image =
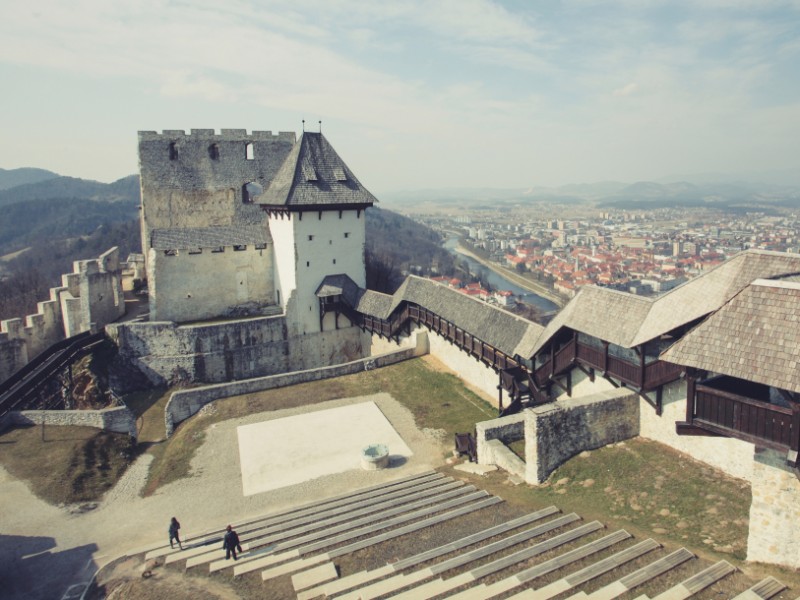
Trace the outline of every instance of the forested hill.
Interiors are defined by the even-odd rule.
[[[4,169],[0,168],[0,190],[4,190],[10,188],[26,184],[34,183],[59,177],[58,174],[44,169],[32,168]]]
[[[452,274],[454,270],[454,260],[452,255],[441,246],[441,236],[427,227],[399,214],[374,206],[366,211],[366,244],[367,288],[391,294],[402,282],[406,274],[411,273],[423,275],[442,274]]]
[[[22,184],[0,192],[0,319],[22,316],[35,312],[37,301],[46,300],[49,288],[60,284],[60,274],[72,271],[72,261],[96,257],[113,246],[119,246],[121,259],[125,259],[130,252],[141,252],[138,218],[140,201],[138,176],[130,176],[110,184],[53,175],[46,180]],[[438,234],[402,215],[375,207],[368,209],[366,218],[367,236],[366,251],[368,288],[391,293],[409,272],[425,275],[436,273],[453,273],[453,258],[441,247]],[[37,169],[28,169],[43,177],[47,173]]]
[[[138,203],[140,193],[138,176],[132,175],[109,184],[88,180],[63,176],[59,176],[32,183],[27,183],[0,190],[0,206],[33,200],[60,199],[70,198],[100,201]]]

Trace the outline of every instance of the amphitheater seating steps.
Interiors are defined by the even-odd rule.
[[[252,525],[265,521],[272,522],[290,521],[295,517],[300,515],[311,514],[318,510],[323,510],[349,504],[355,501],[378,497],[405,487],[412,487],[419,483],[446,480],[445,476],[434,471],[426,471],[403,478],[322,500],[303,504],[288,509],[270,513],[256,518],[243,519],[233,519],[231,523],[236,523],[237,531],[244,531]],[[127,552],[127,556],[136,556],[144,553],[147,560],[176,552],[166,543],[162,541],[135,548]],[[199,546],[215,541],[221,542],[224,532],[223,528],[207,530],[184,538],[183,545],[188,548]]]
[[[298,600],[321,598],[343,600],[452,598],[462,600],[484,600],[492,598],[590,600],[633,598],[635,589],[646,584],[658,590],[658,579],[680,566],[691,576],[653,596],[639,595],[635,600],[681,600],[691,598],[736,571],[734,567],[724,560],[700,570],[691,568],[696,556],[683,548],[668,553],[654,540],[637,541],[625,530],[607,533],[600,522],[583,523],[576,513],[562,515],[555,505],[512,519],[372,569],[338,575],[337,560],[356,552],[455,519],[495,506],[503,500],[433,470],[354,492],[236,522],[243,549],[237,562],[226,560],[220,547],[223,529],[204,531],[184,540],[184,550],[171,549],[164,542],[142,547],[128,553],[185,565],[186,569],[208,565],[209,572],[226,571],[234,578],[258,571],[263,582],[288,575]],[[771,576],[738,593],[733,600],[769,600],[787,588]],[[534,562],[540,555],[546,560]]]
[[[784,590],[786,586],[773,577],[769,577],[759,582],[733,599],[734,600],[768,600],[777,595]]]

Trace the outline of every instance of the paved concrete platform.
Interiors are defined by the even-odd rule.
[[[351,405],[241,426],[237,428],[242,480],[243,494],[248,496],[297,484],[319,477],[361,468],[361,450],[370,444],[381,443],[388,447],[392,461],[409,458],[413,453],[375,403],[370,401]]]

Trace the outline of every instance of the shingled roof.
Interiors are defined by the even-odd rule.
[[[538,352],[564,326],[624,347],[635,347],[709,314],[718,309],[756,278],[772,278],[800,274],[800,255],[758,250],[749,250],[740,253],[713,269],[654,299],[646,298],[595,286],[586,286],[560,311],[538,339],[523,355],[529,357]]]
[[[173,250],[221,247],[239,245],[270,243],[272,241],[267,225],[245,225],[198,228],[174,228],[154,229],[151,234],[151,247],[160,250]]]
[[[800,304],[800,282],[757,279],[721,308],[671,346],[661,357],[666,361],[723,374],[800,393],[800,316],[797,311]]]
[[[318,133],[305,132],[294,146],[265,192],[258,200],[260,205],[290,208],[315,207],[330,205],[368,206],[378,201],[358,180],[322,134]]]
[[[520,345],[527,347],[532,339],[537,338],[543,330],[542,326],[454,290],[431,280],[414,276],[408,276],[395,293],[391,296],[368,291],[364,294],[357,308],[361,313],[387,320],[391,314],[404,301],[414,303],[429,310],[483,341],[512,357],[518,354]]]

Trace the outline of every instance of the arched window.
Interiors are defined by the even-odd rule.
[[[219,158],[219,148],[218,144],[215,143],[210,145],[208,149],[209,155],[209,157],[213,160],[218,160]]]
[[[253,143],[247,143],[246,146],[246,159],[249,160],[254,160],[254,147]]]
[[[242,186],[242,199],[243,203],[252,203],[256,202],[257,197],[263,193],[263,187],[259,183],[255,182],[248,182]]]
[[[169,159],[172,160],[176,160],[178,157],[178,151],[177,146],[175,142],[171,142],[169,145]]]

